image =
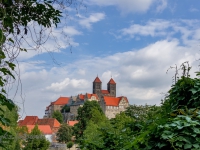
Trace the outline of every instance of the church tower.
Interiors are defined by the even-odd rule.
[[[102,83],[100,79],[99,80],[98,75],[93,82],[93,94],[97,94],[100,99],[101,97]]]
[[[116,97],[116,82],[111,78],[109,82],[107,84],[107,90],[109,91],[110,95],[111,96]]]

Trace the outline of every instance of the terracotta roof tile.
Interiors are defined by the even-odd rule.
[[[106,106],[118,106],[120,101],[120,98],[114,97],[110,97],[104,96],[104,100],[106,104]]]
[[[85,96],[86,95],[80,94],[79,97],[79,99],[84,100]]]
[[[101,81],[98,76],[97,76],[93,82],[97,82],[101,83]]]
[[[58,119],[52,118],[45,118],[43,119],[38,119],[38,120],[37,124],[40,125],[48,125],[52,128],[56,128],[54,127],[59,128],[60,127],[60,123],[56,120]]]
[[[19,120],[18,123],[19,127],[23,121],[24,120]]]
[[[96,99],[99,99],[97,95],[98,94],[92,94],[86,93],[88,99],[91,99],[92,96],[96,97]]]
[[[119,104],[122,98],[124,98],[128,103],[128,101],[127,97],[122,96],[120,97],[112,97],[104,96],[104,100],[106,104],[106,106],[119,106]]]
[[[63,105],[68,104],[68,102],[70,98],[68,97],[62,97],[58,98],[55,102],[52,103],[55,105]]]
[[[49,125],[38,125],[38,129],[44,134],[52,134],[52,131]],[[35,126],[36,125],[26,125],[28,129],[29,134],[33,129]]]
[[[26,116],[24,120],[20,122],[20,126],[27,125],[35,125],[37,123],[38,119],[38,117],[36,116]]]
[[[73,126],[79,122],[77,121],[68,121],[68,123],[66,123],[70,126]]]
[[[102,94],[109,94],[109,91],[107,90],[101,90]]]
[[[107,83],[110,84],[116,84],[116,82],[111,78],[109,82]]]

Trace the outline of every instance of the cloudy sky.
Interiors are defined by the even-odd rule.
[[[190,0],[106,0],[84,0],[83,4],[76,9],[75,6],[68,8],[68,17],[61,18],[62,22],[57,28],[45,30],[46,34],[49,34],[49,38],[43,37],[43,41],[47,42],[37,51],[30,51],[21,53],[18,57],[18,72],[20,75],[20,80],[17,93],[11,90],[9,97],[13,99],[21,108],[21,114],[24,118],[27,115],[36,115],[43,117],[45,109],[50,103],[56,100],[61,96],[73,96],[82,93],[92,93],[92,83],[97,74],[102,81],[103,89],[106,89],[107,83],[112,76],[117,84],[117,96],[127,96],[130,104],[144,105],[145,104],[155,104],[159,105],[163,94],[167,92],[172,84],[172,77],[176,71],[172,69],[166,74],[167,69],[171,66],[179,65],[187,60],[192,67],[191,75],[194,76],[194,72],[198,71],[200,43],[200,21],[199,17],[200,11],[200,1]]]

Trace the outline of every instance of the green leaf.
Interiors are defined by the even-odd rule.
[[[14,44],[14,42],[11,38],[7,39]]]
[[[200,147],[200,145],[198,144],[193,144],[193,147],[198,148]]]
[[[184,149],[191,149],[192,145],[193,144],[185,144],[184,147]]]

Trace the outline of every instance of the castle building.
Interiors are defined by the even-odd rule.
[[[70,98],[66,97],[60,97],[57,101],[53,102],[47,107],[45,112],[46,114],[46,118],[50,118],[52,116],[53,112],[57,110],[61,110],[64,105],[66,105],[70,106],[70,113],[67,114],[74,117],[72,117],[72,118],[76,118],[78,108],[83,106],[85,101],[97,101],[105,114],[107,118],[114,118],[116,114],[118,114],[123,111],[125,111],[128,106],[129,106],[129,102],[127,98],[127,97],[124,96],[116,97],[116,82],[111,78],[107,84],[107,89],[102,89],[102,83],[98,76],[97,76],[93,82],[93,84],[92,93],[79,94],[76,96],[71,96]],[[71,118],[71,117],[68,116],[67,118]]]
[[[99,103],[101,107],[107,118],[114,118],[116,114],[118,114],[123,111],[125,111],[128,106],[129,106],[129,102],[127,98],[127,97],[124,96],[116,97],[116,82],[111,78],[107,84],[107,90],[103,90],[102,87],[102,83],[98,76],[97,76],[93,82],[93,93],[98,95],[99,99],[100,99]]]

